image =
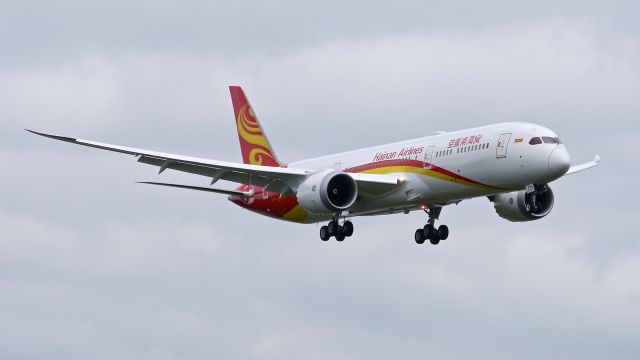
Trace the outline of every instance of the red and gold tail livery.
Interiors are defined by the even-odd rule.
[[[248,164],[277,167],[281,166],[275,155],[273,150],[267,138],[256,117],[254,112],[245,95],[241,87],[237,86],[231,86],[229,87],[233,105],[241,150],[244,164]]]

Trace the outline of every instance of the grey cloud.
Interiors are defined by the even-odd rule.
[[[364,1],[342,1],[304,2],[284,0],[272,2],[235,1],[231,2],[213,1],[162,2],[152,1],[103,1],[85,2],[68,0],[53,2],[27,1],[5,1],[2,13],[2,40],[7,50],[5,56],[19,63],[37,64],[38,58],[45,57],[51,62],[65,62],[69,58],[89,52],[116,56],[120,54],[167,50],[217,54],[222,53],[240,55],[267,53],[286,53],[294,49],[323,43],[338,38],[358,40],[377,38],[382,36],[429,32],[459,32],[470,33],[487,28],[497,28],[542,22],[555,19],[571,19],[584,20],[611,31],[618,35],[639,31],[634,15],[638,9],[637,2],[623,1],[612,4],[595,1],[542,1],[529,3],[494,0],[476,4],[458,0],[445,2],[431,1],[381,1],[373,3]]]
[[[490,358],[634,358],[638,352],[640,251],[635,236],[635,171],[640,63],[635,3],[566,2],[518,4],[497,1],[476,5],[461,2],[433,3],[208,3],[89,3],[3,2],[0,75],[0,160],[4,167],[0,183],[0,355],[4,358],[321,358],[346,359],[403,357]],[[319,242],[316,226],[276,222],[239,209],[220,197],[138,185],[132,181],[156,178],[156,169],[135,163],[135,158],[43,140],[21,130],[26,127],[120,144],[237,161],[239,156],[227,87],[230,83],[244,86],[280,157],[287,161],[448,130],[510,120],[535,121],[555,129],[566,142],[575,161],[585,161],[598,152],[604,159],[599,168],[554,182],[557,204],[549,217],[534,223],[512,224],[498,218],[485,198],[446,208],[442,220],[452,228],[452,238],[437,248],[412,244],[412,230],[426,221],[423,214],[356,219],[356,237],[340,244]],[[207,179],[166,172],[161,179],[207,185]]]

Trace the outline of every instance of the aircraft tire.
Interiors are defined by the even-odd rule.
[[[327,226],[322,226],[320,229],[320,237],[322,241],[328,241],[330,238],[331,237],[329,233],[328,228]]]
[[[441,240],[445,240],[448,238],[449,232],[448,226],[444,225],[440,225],[437,232],[437,237]]]
[[[344,226],[343,224],[344,235],[347,237],[349,237],[353,235],[354,227],[351,221],[345,221]]]
[[[435,237],[436,233],[435,229],[434,229],[433,225],[429,224],[428,224],[424,226],[423,230],[425,239],[427,239],[431,240]]]
[[[420,228],[416,230],[414,238],[416,243],[418,244],[422,244],[425,242],[426,238],[424,235],[424,232],[422,228]]]
[[[332,220],[332,221],[329,222],[327,226],[329,234],[329,236],[335,236],[337,235],[339,230],[339,226],[337,222]]]

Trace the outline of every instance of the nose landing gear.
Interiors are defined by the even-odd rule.
[[[354,227],[351,221],[345,220],[341,226],[339,223],[339,218],[334,216],[334,219],[328,223],[328,225],[320,227],[320,237],[322,241],[328,241],[331,237],[335,237],[337,241],[341,242],[347,237],[353,236]]]
[[[416,244],[423,244],[425,240],[429,240],[431,244],[436,245],[442,240],[446,240],[449,234],[449,230],[446,225],[442,225],[436,228],[435,226],[435,222],[439,217],[442,207],[432,207],[434,208],[425,209],[425,212],[429,215],[429,219],[427,224],[422,228],[416,229],[414,237]]]

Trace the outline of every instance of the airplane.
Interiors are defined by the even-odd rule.
[[[548,184],[564,176],[597,166],[600,160],[598,155],[592,161],[572,166],[569,153],[557,134],[543,126],[531,123],[509,122],[449,132],[439,131],[429,136],[284,164],[278,159],[243,90],[238,86],[229,86],[243,163],[206,159],[133,148],[26,130],[35,134],[61,141],[135,156],[138,162],[159,167],[158,175],[169,169],[203,176],[211,179],[209,187],[147,181],[140,183],[224,194],[235,204],[267,217],[299,223],[329,222],[320,228],[320,239],[326,241],[333,237],[339,242],[352,235],[355,229],[351,219],[360,216],[371,216],[424,211],[428,217],[427,223],[414,232],[415,243],[422,244],[427,240],[434,245],[448,238],[449,230],[446,225],[435,226],[443,207],[476,197],[488,197],[500,217],[513,222],[538,220],[549,214],[554,204],[553,192]],[[240,184],[233,191],[212,186],[221,179]]]

